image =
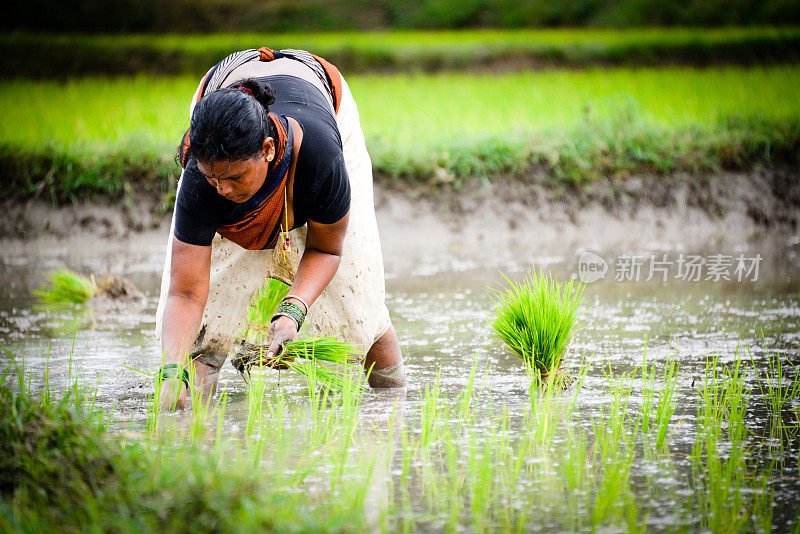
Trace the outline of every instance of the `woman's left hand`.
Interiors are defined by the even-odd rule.
[[[297,323],[292,318],[285,316],[280,316],[271,323],[269,331],[269,338],[271,342],[267,355],[267,360],[273,360],[279,356],[283,351],[283,346],[287,343],[298,339]]]

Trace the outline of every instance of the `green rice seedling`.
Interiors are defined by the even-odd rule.
[[[296,340],[285,344],[284,349],[280,354],[267,361],[267,351],[269,342],[269,329],[273,315],[284,297],[288,294],[289,286],[271,277],[255,294],[246,312],[247,324],[244,333],[240,335],[244,348],[231,362],[240,373],[248,373],[257,363],[260,370],[266,367],[291,370],[305,376],[309,381],[309,386],[317,384],[339,392],[360,373],[360,367],[351,363],[352,356],[358,352],[352,344],[339,340],[332,336]],[[321,362],[337,365],[328,366]]]
[[[770,434],[775,436],[785,431],[793,429],[795,425],[788,426],[784,424],[783,417],[787,404],[791,403],[800,396],[800,370],[787,358],[786,362],[792,368],[793,373],[789,374],[781,361],[782,354],[777,350],[774,357],[768,357],[767,366],[762,375],[759,371],[748,345],[747,350],[753,369],[757,377],[757,387],[762,396],[766,398],[769,404],[771,421]]]
[[[504,490],[515,487],[523,468],[524,458],[533,456],[531,442],[528,437],[531,433],[526,431],[521,439],[522,443],[512,443],[508,425],[508,407],[504,404],[498,419],[495,450],[496,458],[496,469],[500,472],[499,478]],[[530,419],[524,421],[529,424]]]
[[[568,403],[565,405],[567,417],[571,417],[577,406],[578,399],[583,389],[584,383],[588,373],[589,367],[585,362],[580,368],[578,374],[572,377],[572,381],[570,386],[571,392],[571,396]]]
[[[346,464],[358,424],[358,416],[363,398],[364,390],[363,383],[364,377],[359,380],[346,382],[339,391],[338,424],[342,437],[342,445],[339,450],[338,455],[338,475],[341,479],[345,474]],[[375,465],[371,465],[370,471],[375,468]],[[358,375],[363,377],[363,373]]]
[[[3,517],[9,519],[11,530],[23,530],[27,527],[56,531],[66,525],[81,525],[83,530],[102,531],[111,528],[123,532],[174,530],[208,531],[210,523],[222,532],[267,530],[317,532],[366,530],[362,509],[353,509],[363,497],[363,477],[354,477],[352,484],[334,492],[317,491],[312,497],[292,485],[289,476],[276,469],[254,469],[248,457],[238,449],[219,446],[214,451],[186,440],[154,444],[151,439],[108,430],[75,409],[67,397],[72,388],[52,392],[50,404],[45,406],[38,392],[10,388],[5,374],[0,382],[0,418],[3,438],[0,445],[0,473],[23,475],[3,479],[13,484],[2,498]],[[286,455],[277,455],[276,464],[288,464]],[[32,382],[30,376],[17,378],[23,386]],[[91,398],[88,388],[80,394],[82,398]],[[299,440],[294,446],[305,450],[305,443]],[[321,475],[325,470],[319,469],[313,475]],[[174,506],[176,502],[192,506]]]
[[[477,374],[478,360],[479,359],[475,358],[471,367],[467,385],[459,394],[456,406],[456,413],[458,424],[457,432],[460,433],[466,428],[470,427],[474,423],[475,413],[472,406],[474,398],[475,379]]]
[[[260,372],[250,381],[248,392],[248,412],[245,432],[245,436],[249,438],[253,431],[261,426],[264,400],[263,398],[266,388],[266,380],[264,374]]]
[[[558,472],[560,476],[566,483],[566,487],[572,492],[587,491],[589,470],[588,467],[589,452],[587,436],[583,433],[576,433],[569,427],[567,433],[566,446],[566,450],[558,464]]]
[[[602,469],[599,479],[595,484],[591,506],[591,518],[593,530],[598,530],[599,526],[624,518],[629,512],[628,507],[636,504],[629,485],[635,453],[633,445],[633,429],[626,424],[628,399],[620,399],[612,402],[604,419],[593,423],[596,439],[596,454],[593,463]]]
[[[646,339],[642,361],[641,376],[642,385],[641,392],[641,404],[640,408],[641,430],[643,434],[649,434],[651,420],[654,414],[652,413],[655,402],[656,392],[656,377],[655,364],[651,364],[649,368],[646,361],[647,343]]]
[[[60,268],[46,275],[47,283],[33,293],[44,302],[49,303],[85,303],[97,294],[97,286],[93,281],[86,277],[68,269],[64,268]]]
[[[478,442],[474,433],[469,440],[469,456],[467,462],[467,486],[472,523],[479,531],[487,528],[487,522],[490,517],[493,508],[491,500],[495,478],[496,457],[495,453],[496,445],[491,436],[484,437],[482,444]]]
[[[672,417],[676,408],[675,394],[676,388],[678,367],[674,355],[666,364],[663,372],[662,383],[662,387],[659,393],[655,416],[655,420],[657,428],[656,441],[656,447],[661,450],[666,444],[667,431]]]
[[[616,400],[623,397],[628,396],[633,392],[633,386],[636,379],[639,369],[635,368],[631,371],[626,371],[620,374],[615,374],[613,368],[609,365],[602,369],[605,378],[610,391]]]
[[[210,391],[206,391],[204,385],[198,380],[195,365],[187,365],[189,389],[188,395],[191,400],[191,420],[189,428],[189,436],[191,441],[197,443],[207,436],[208,432],[208,425],[211,420],[212,416],[216,415],[218,419],[218,427],[219,425],[219,420],[222,416],[221,406],[226,405],[227,393],[217,394],[217,400],[212,405],[213,395]]]
[[[537,274],[534,268],[533,274],[526,276],[521,283],[514,283],[507,276],[508,289],[494,290],[493,296],[495,317],[491,325],[493,332],[532,370],[531,377],[540,383],[551,374],[560,374],[562,360],[571,338],[585,286],[581,283],[574,287],[574,279],[561,285],[550,275]],[[563,386],[565,373],[559,379],[551,382]]]
[[[287,418],[288,408],[286,396],[283,392],[278,392],[278,394],[269,398],[264,401],[262,396],[261,416],[258,420],[260,424],[260,429],[259,440],[264,441],[268,435],[270,440],[270,449],[279,454],[289,445],[287,432],[289,425]],[[248,392],[248,401],[251,398]]]
[[[441,367],[432,386],[425,386],[422,408],[421,406],[421,421],[420,436],[417,445],[417,451],[426,451],[433,443],[439,439],[442,430],[440,418],[444,403],[440,395],[440,385]]]
[[[529,383],[529,390],[532,421],[535,423],[533,436],[538,445],[543,446],[551,442],[561,419],[561,414],[555,410],[554,397],[556,374],[552,372],[545,380],[533,369]],[[540,385],[547,386],[541,389]]]
[[[450,435],[443,439],[445,466],[447,475],[446,480],[446,488],[448,492],[448,502],[446,524],[449,530],[457,530],[461,514],[465,506],[465,503],[462,494],[465,482],[465,478],[460,463],[460,456],[458,447]]]
[[[256,327],[268,327],[275,312],[284,297],[288,294],[289,286],[279,280],[273,278],[269,278],[256,293],[247,309],[246,316],[248,324],[253,331],[247,333],[252,335],[251,342],[261,344],[266,340],[266,332]]]
[[[317,448],[322,447],[333,434],[334,426],[334,416],[331,404],[336,401],[330,398],[330,388],[317,388],[317,371],[316,367],[309,367],[305,375],[307,383],[308,403],[308,415],[313,423],[311,430],[311,443]]]
[[[350,343],[339,341],[332,337],[294,341],[286,344],[283,354],[276,360],[277,364],[284,363],[289,369],[307,377],[309,387],[321,386],[332,391],[340,392],[349,389],[362,373],[360,366],[349,363],[347,359],[354,349]],[[320,362],[337,363],[336,367],[325,365]],[[297,359],[307,360],[302,362]]]
[[[223,432],[223,424],[228,402],[228,393],[223,391],[215,407],[215,411],[217,415],[217,422],[215,438],[215,452],[221,455],[224,451],[224,444],[225,442]]]
[[[113,299],[119,299],[138,300],[145,295],[129,281],[125,279],[108,275],[98,276],[92,275],[88,278],[66,268],[60,268],[46,275],[47,282],[33,293],[43,302],[50,304],[81,304],[101,295]]]
[[[774,490],[769,487],[769,480],[774,470],[774,462],[770,464],[766,473],[761,473],[761,483],[754,498],[753,509],[753,519],[756,527],[760,526],[763,534],[769,534],[772,530],[774,498]]]
[[[361,406],[363,402],[366,389],[367,375],[361,372],[355,372],[355,378],[345,381],[338,393],[340,405],[340,414],[342,425],[346,432],[352,435],[357,427]]]
[[[748,455],[745,445],[748,432],[744,422],[749,392],[746,388],[741,360],[737,359],[734,364],[724,367],[720,366],[718,356],[707,359],[700,394],[698,413],[698,432],[692,455],[692,463],[696,479],[703,481],[704,492],[698,494],[698,507],[702,515],[704,525],[712,531],[740,531],[750,523],[750,514],[743,512],[751,508],[751,498],[748,494],[746,479],[750,477],[746,462]]]

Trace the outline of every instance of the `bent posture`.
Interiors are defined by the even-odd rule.
[[[168,365],[164,366],[164,405],[183,407],[187,388],[177,370],[191,362],[202,385],[209,392],[215,388],[219,372],[242,325],[250,298],[269,276],[291,285],[288,300],[295,313],[275,317],[271,323],[269,352],[276,354],[284,343],[296,339],[299,324],[306,315],[311,335],[333,333],[363,349],[372,387],[398,387],[406,385],[399,344],[386,307],[382,257],[374,211],[371,166],[354,100],[346,83],[334,67],[322,59],[300,50],[273,51],[265,48],[234,53],[210,70],[201,82],[190,106],[191,123],[181,147],[181,161],[184,168],[178,190],[156,321]]]

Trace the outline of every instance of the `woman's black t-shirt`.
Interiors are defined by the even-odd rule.
[[[276,94],[276,101],[270,108],[270,112],[295,118],[303,129],[303,137],[295,170],[293,191],[294,228],[302,226],[309,220],[323,224],[334,224],[348,213],[350,206],[350,185],[344,162],[341,137],[327,100],[315,86],[303,79],[285,74],[258,78],[273,88]],[[218,227],[238,221],[243,214],[240,205],[219,195],[200,173],[195,160],[191,158],[184,170],[176,201],[174,234],[177,239],[188,244],[204,246],[210,245]]]

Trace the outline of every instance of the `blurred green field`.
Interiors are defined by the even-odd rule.
[[[0,73],[5,77],[71,77],[87,74],[133,74],[139,72],[167,74],[188,73],[199,75],[234,50],[259,47],[307,49],[325,57],[337,65],[347,74],[369,71],[425,71],[490,67],[507,69],[521,66],[537,68],[555,66],[688,64],[692,65],[782,63],[800,60],[800,28],[749,27],[708,29],[696,28],[467,30],[426,32],[417,31],[303,33],[238,33],[199,35],[82,35],[9,33],[0,35]],[[37,61],[46,56],[50,61]]]
[[[692,69],[686,68],[587,70],[493,75],[457,73],[405,76],[360,75],[347,78],[360,110],[362,126],[373,150],[384,145],[414,153],[492,137],[513,137],[569,131],[587,117],[606,120],[624,111],[633,111],[646,122],[663,129],[714,124],[731,115],[777,119],[800,118],[800,65],[748,69],[736,68]],[[106,151],[121,148],[146,151],[171,149],[188,126],[188,104],[199,80],[191,77],[165,78],[142,76],[119,79],[92,78],[60,82],[9,81],[0,83],[0,143],[34,146],[45,144],[69,151]]]
[[[689,171],[775,163],[768,158],[797,158],[796,144],[800,136],[800,65],[749,68],[727,67],[696,69],[685,67],[532,72],[497,74],[444,73],[433,75],[356,75],[347,77],[359,106],[363,126],[376,171],[383,175],[424,180],[445,173],[456,179],[524,172],[528,166],[543,163],[554,169],[555,177],[579,183],[609,173]],[[175,146],[188,124],[188,104],[198,81],[195,77],[160,78],[142,75],[128,78],[89,78],[60,82],[0,81],[0,141],[4,171],[32,187],[36,180],[19,174],[32,161],[39,161],[35,174],[44,172],[49,157],[82,165],[86,168],[123,165],[120,160],[156,162],[155,176],[176,175],[171,158]],[[770,144],[765,160],[752,151]],[[597,167],[595,159],[613,159]],[[723,155],[731,161],[714,161]]]

